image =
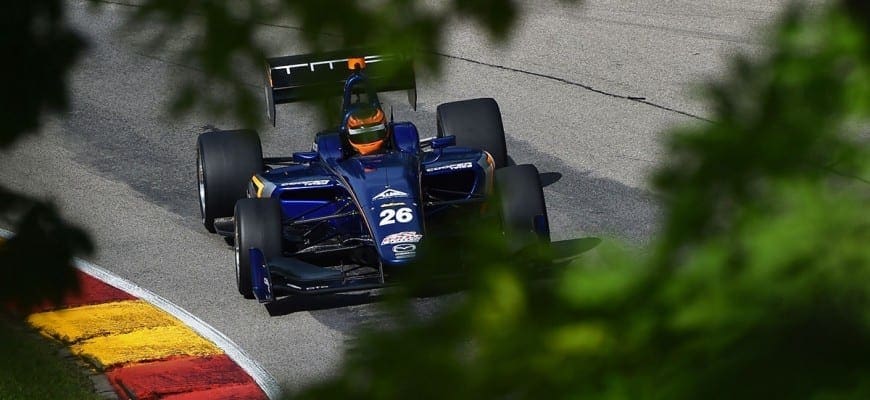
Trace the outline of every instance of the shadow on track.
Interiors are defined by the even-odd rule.
[[[351,309],[357,306],[372,304],[383,300],[385,288],[366,292],[360,292],[340,294],[300,296],[289,296],[265,305],[268,313],[273,317],[286,315],[302,311],[334,311],[340,314],[355,313]],[[602,240],[595,237],[586,237],[552,242],[551,244],[554,268],[563,268],[582,255],[598,246]],[[414,297],[421,301],[431,300],[437,302],[438,297],[462,292],[463,288],[454,284],[441,285],[433,284],[431,290],[415,293]],[[332,312],[324,313],[311,313],[316,318],[324,322],[322,317],[334,316]],[[337,326],[331,326],[336,329],[340,328],[349,329],[346,319],[342,318]]]
[[[369,292],[356,293],[302,296],[290,296],[279,299],[271,303],[265,305],[266,309],[270,316],[280,316],[289,314],[300,311],[310,311],[339,308],[360,305],[370,304],[379,301],[383,296]]]
[[[553,258],[553,265],[561,267],[565,266],[582,255],[598,246],[603,240],[596,237],[588,237],[586,238],[580,238],[555,241],[550,244]]]
[[[563,175],[558,172],[543,172],[539,174],[542,187],[546,187],[551,185],[557,182],[562,179]]]

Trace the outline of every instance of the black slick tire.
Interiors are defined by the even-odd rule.
[[[210,132],[199,135],[197,142],[197,177],[200,208],[203,226],[209,231],[215,233],[214,219],[232,216],[236,200],[246,197],[248,183],[253,175],[263,171],[263,160],[261,144],[256,132],[249,130]]]
[[[456,142],[458,146],[473,148],[487,151],[493,158],[496,168],[504,167],[507,163],[507,154],[504,129],[500,110],[496,101],[491,98],[480,98],[441,104],[436,109],[437,138],[452,135],[456,137]]]
[[[538,171],[535,166],[526,164],[506,167],[495,171],[495,190],[498,201],[503,231],[508,238],[520,247],[524,246],[534,239],[543,242],[549,242],[550,237],[548,217],[541,183]]]
[[[248,198],[240,200],[236,203],[234,216],[235,222],[234,248],[235,254],[235,269],[236,283],[240,294],[247,298],[253,298],[250,258],[249,252],[251,248],[257,248],[262,252],[266,260],[282,256],[282,227],[281,222],[282,214],[278,200],[269,198],[259,199]]]

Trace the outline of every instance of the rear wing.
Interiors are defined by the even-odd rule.
[[[407,90],[409,103],[416,111],[416,80],[411,59],[393,55],[378,55],[368,51],[341,50],[330,52],[269,58],[266,67],[265,91],[268,117],[274,127],[276,123],[276,105],[342,94],[345,82],[352,73],[348,66],[348,59],[353,58],[365,58],[365,74],[375,91],[382,92],[388,91]]]

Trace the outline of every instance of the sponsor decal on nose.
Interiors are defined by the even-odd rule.
[[[398,244],[392,247],[393,252],[395,257],[400,259],[414,257],[416,254],[416,245],[411,243],[406,243],[402,244]]]

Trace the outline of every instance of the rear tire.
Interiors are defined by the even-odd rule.
[[[507,238],[521,248],[536,240],[546,243],[550,242],[550,235],[548,217],[541,183],[537,168],[532,165],[516,165],[503,168],[495,171],[495,190],[499,200],[502,228]]]
[[[234,239],[235,261],[235,272],[237,287],[240,293],[246,298],[254,298],[252,287],[250,258],[249,249],[258,248],[268,260],[282,255],[282,227],[281,222],[282,214],[278,200],[269,198],[259,199],[246,198],[238,201],[235,206],[235,232]]]
[[[437,137],[456,136],[456,145],[487,151],[493,158],[496,168],[504,167],[507,163],[507,154],[504,129],[501,114],[497,102],[491,98],[480,98],[441,104],[436,108]]]
[[[249,180],[255,174],[263,171],[263,160],[261,144],[256,132],[249,130],[209,132],[199,135],[197,142],[197,177],[202,223],[208,231],[215,233],[214,219],[232,216],[236,201],[245,197]]]

